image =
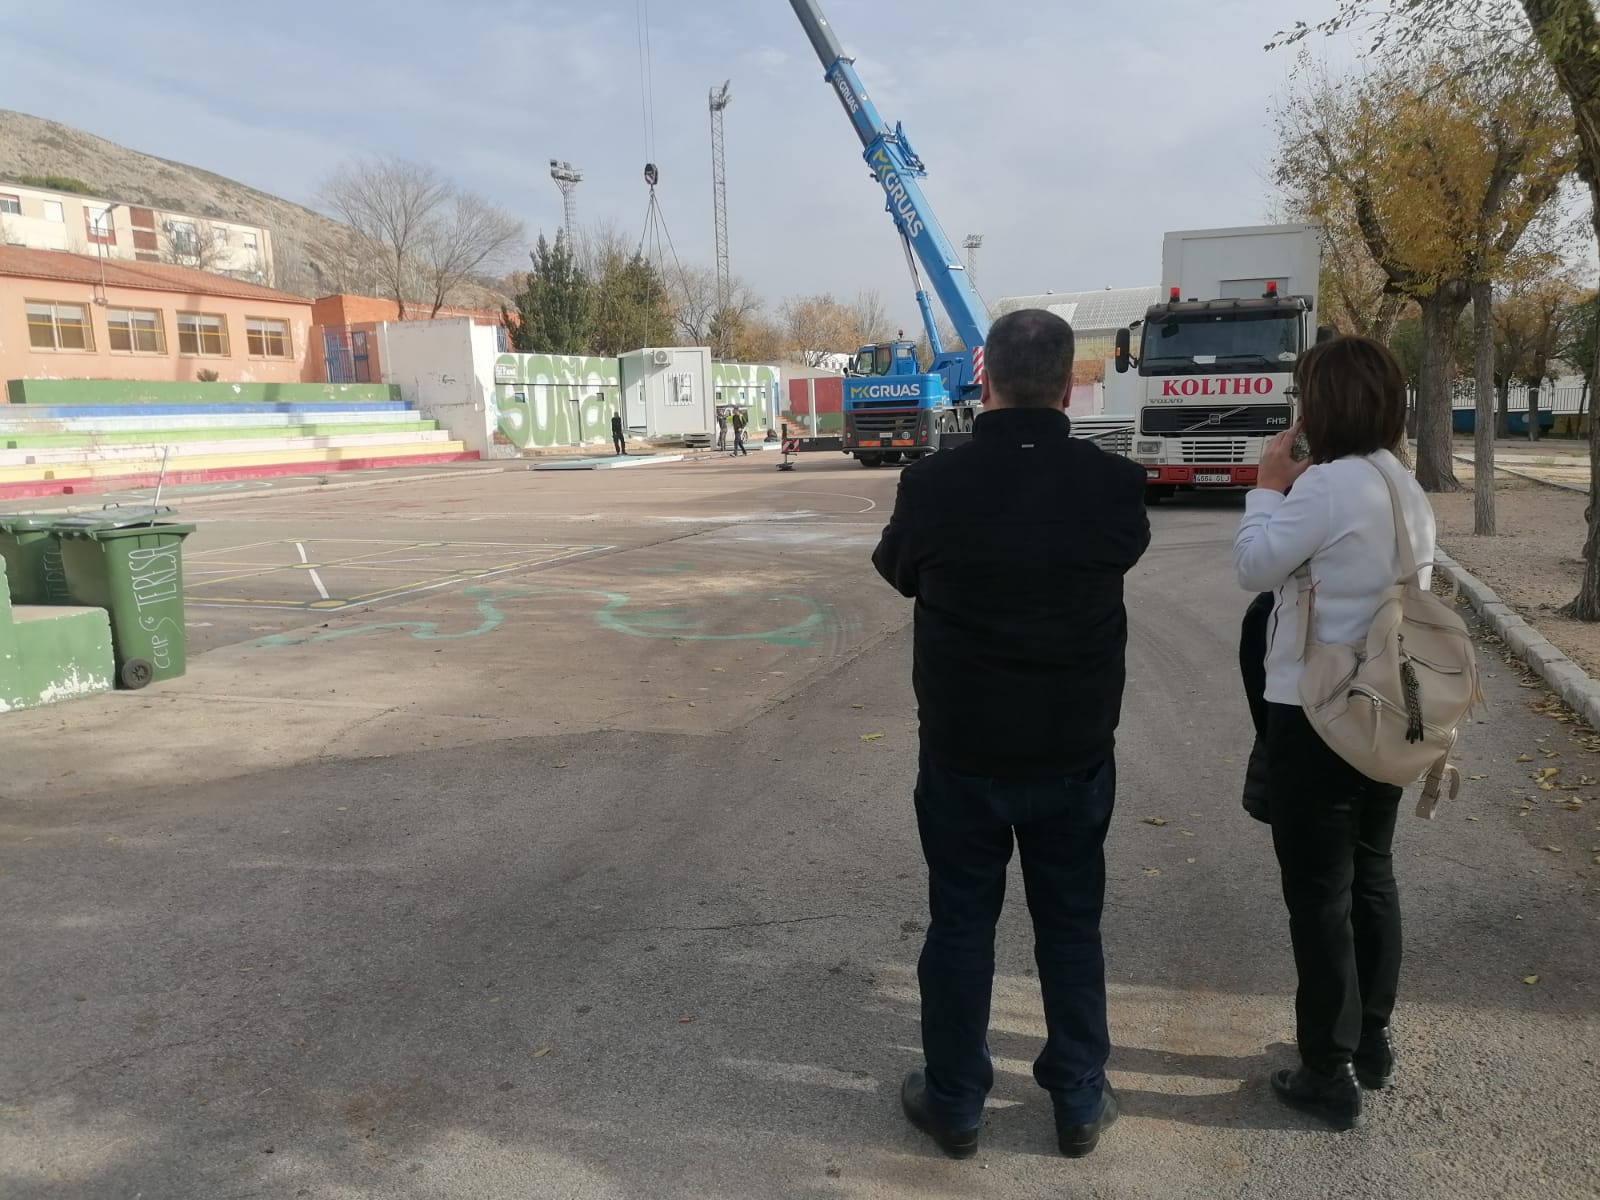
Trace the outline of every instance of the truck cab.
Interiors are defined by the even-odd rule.
[[[915,342],[903,340],[861,346],[856,354],[849,374],[857,377],[915,375],[922,373],[917,361]]]
[[[1256,483],[1261,455],[1269,439],[1292,427],[1295,417],[1294,367],[1317,336],[1313,318],[1320,268],[1320,233],[1314,225],[1295,224],[1167,233],[1163,249],[1163,275],[1169,289],[1167,302],[1150,306],[1142,320],[1117,333],[1115,368],[1121,374],[1137,369],[1136,421],[1130,456],[1145,469],[1151,502],[1162,500],[1181,490],[1250,487]],[[1140,345],[1136,356],[1131,349],[1135,335]]]

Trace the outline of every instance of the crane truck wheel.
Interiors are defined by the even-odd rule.
[[[877,452],[865,452],[856,454],[856,459],[863,468],[877,468],[884,465],[884,458],[882,454]]]
[[[882,456],[883,462],[887,465],[893,465],[901,462],[903,456],[902,452],[896,451],[885,452]]]

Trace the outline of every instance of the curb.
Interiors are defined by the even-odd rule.
[[[1518,469],[1495,465],[1494,471],[1555,488],[1570,491],[1586,496],[1590,495],[1587,486],[1549,479]],[[1475,460],[1470,456],[1456,454],[1451,456],[1457,461],[1472,465]]]
[[[1530,625],[1484,583],[1441,551],[1435,554],[1435,565],[1450,576],[1491,631],[1592,729],[1600,730],[1600,684]]]

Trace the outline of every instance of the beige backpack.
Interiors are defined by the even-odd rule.
[[[1387,473],[1374,464],[1390,495],[1401,570],[1398,582],[1386,591],[1364,642],[1325,645],[1314,640],[1315,587],[1307,564],[1298,570],[1302,668],[1299,692],[1310,725],[1343,760],[1370,779],[1401,786],[1424,782],[1416,815],[1431,820],[1446,780],[1452,800],[1459,791],[1459,774],[1449,762],[1459,725],[1482,700],[1474,646],[1464,621],[1454,609],[1454,591],[1445,599],[1418,585],[1418,568],[1397,489]]]

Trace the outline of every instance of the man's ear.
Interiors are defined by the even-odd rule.
[[[986,372],[981,385],[981,404],[983,408],[987,409],[995,407],[992,397],[989,379]]]

